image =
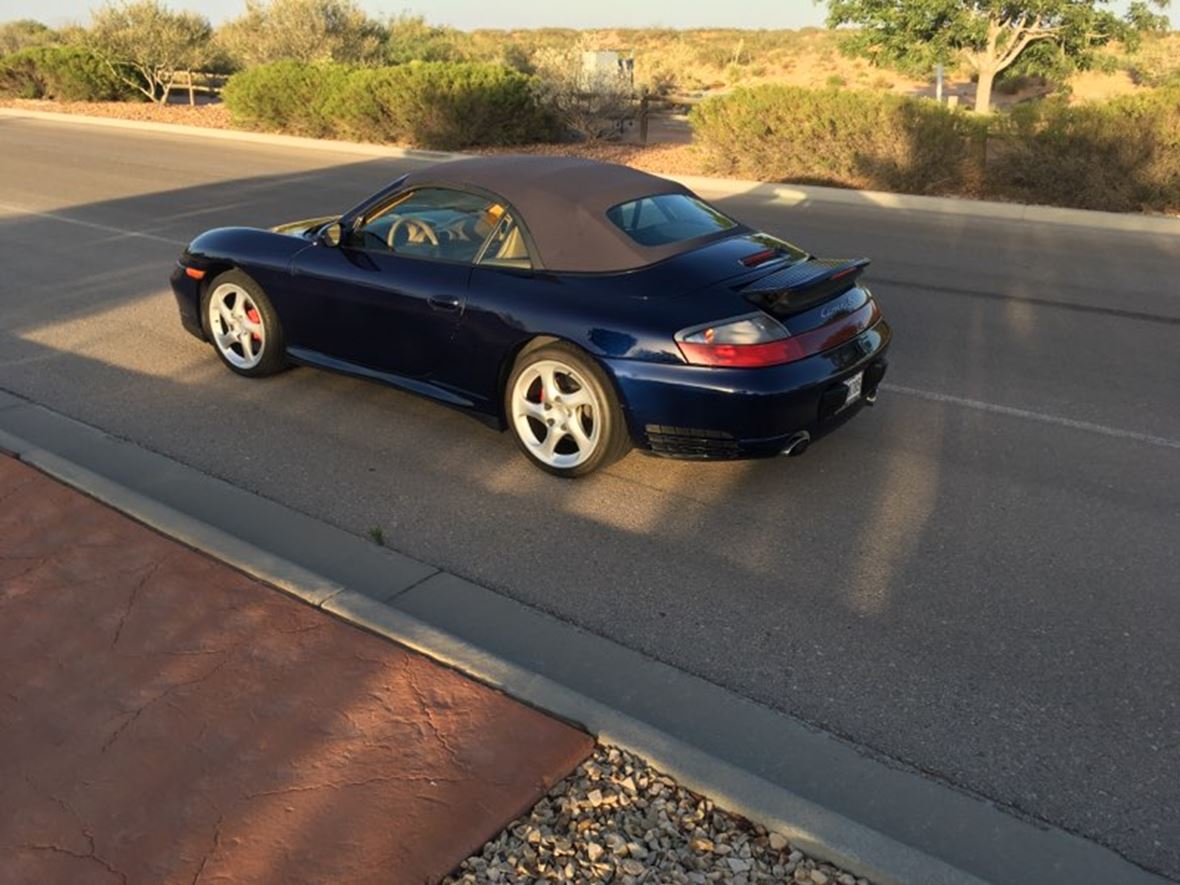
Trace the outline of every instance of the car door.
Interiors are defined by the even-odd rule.
[[[291,270],[305,319],[300,345],[330,358],[374,370],[414,378],[430,377],[447,354],[466,303],[471,267],[503,210],[483,196],[446,188],[423,188],[396,195],[345,230],[338,247],[320,243],[296,255]]]

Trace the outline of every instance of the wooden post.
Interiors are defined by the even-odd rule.
[[[639,137],[640,143],[646,145],[648,137],[648,117],[649,95],[645,91],[640,98],[639,111]]]

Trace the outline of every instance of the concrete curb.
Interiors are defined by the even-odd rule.
[[[800,207],[810,204],[848,205],[879,209],[908,211],[1039,224],[1050,224],[1113,231],[1146,233],[1180,237],[1180,218],[1158,215],[1142,215],[949,197],[935,197],[806,185],[778,184],[747,180],[670,174],[665,176],[707,196],[752,196],[781,206]],[[473,155],[373,144],[177,124],[139,121],[14,108],[0,108],[0,117],[32,119],[246,143],[374,157],[384,157],[439,162],[466,158]]]
[[[544,711],[580,724],[602,740],[627,748],[719,804],[787,835],[802,850],[878,882],[910,885],[1103,881],[1157,885],[1163,880],[1132,865],[1103,847],[1054,829],[1021,821],[985,802],[862,754],[855,748],[701,680],[547,616],[458,577],[362,541],[318,521],[0,390],[0,448],[144,523],[226,562],[328,613],[414,649]],[[217,525],[201,515],[239,513],[235,525]],[[854,814],[816,798],[834,799]],[[885,832],[892,827],[907,839]]]

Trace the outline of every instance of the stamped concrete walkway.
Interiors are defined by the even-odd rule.
[[[116,513],[9,457],[0,454],[0,877],[5,883],[310,882],[435,882],[577,765],[593,747],[590,737],[407,650],[329,617]]]

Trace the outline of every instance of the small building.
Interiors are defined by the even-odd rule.
[[[583,51],[582,56],[582,77],[587,88],[593,88],[600,85],[617,83],[628,89],[633,88],[634,78],[634,53],[629,50],[599,50],[597,51]]]

